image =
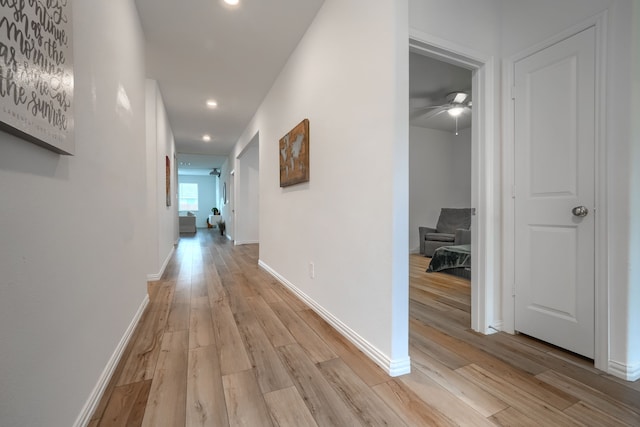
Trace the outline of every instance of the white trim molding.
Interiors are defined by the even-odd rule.
[[[147,274],[147,281],[156,281],[161,279],[168,264],[175,251],[175,247],[177,246],[179,240],[177,240],[175,244],[172,247],[169,253],[163,263],[161,267],[159,272],[154,274],[153,273],[149,274]]]
[[[251,244],[258,244],[259,242],[259,240],[253,240],[241,241],[237,240],[233,242],[235,246]]]
[[[374,346],[341,321],[299,289],[293,284],[261,260],[257,264],[298,297],[303,302],[346,338],[379,366],[387,372],[390,376],[394,377],[410,373],[410,358],[392,359]]]
[[[84,427],[88,425],[94,412],[97,407],[110,380],[136,328],[141,317],[149,303],[149,297],[147,293],[124,334],[106,365],[95,386],[81,411],[73,425],[75,427]]]
[[[608,366],[608,372],[612,375],[625,380],[633,382],[640,379],[640,362],[631,364],[624,364],[616,361],[610,360]]]
[[[499,320],[495,320],[492,325],[487,326],[495,332],[499,332],[503,331],[503,322]]]

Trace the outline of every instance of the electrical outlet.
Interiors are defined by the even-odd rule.
[[[309,275],[311,279],[314,279],[315,277],[315,266],[313,262],[309,262]]]

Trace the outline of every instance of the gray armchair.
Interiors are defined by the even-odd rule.
[[[420,253],[431,258],[436,249],[443,246],[470,244],[471,240],[470,230],[471,222],[471,208],[442,208],[436,228],[424,227],[419,227],[420,249]]]

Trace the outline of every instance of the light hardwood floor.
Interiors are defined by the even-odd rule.
[[[212,230],[198,230],[196,237],[183,237],[162,281],[149,283],[150,303],[92,419],[90,426],[357,426],[361,425],[412,426],[494,425],[513,426],[593,426],[640,425],[640,382],[628,383],[598,372],[588,361],[526,337],[500,333],[485,337],[470,330],[470,282],[440,273],[424,273],[430,259],[411,254],[410,259],[410,351],[413,373],[392,379],[314,313],[257,266],[258,246],[250,245],[235,247]]]

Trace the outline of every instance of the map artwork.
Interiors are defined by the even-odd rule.
[[[279,140],[280,168],[280,187],[284,187],[309,181],[309,120],[305,119]]]

